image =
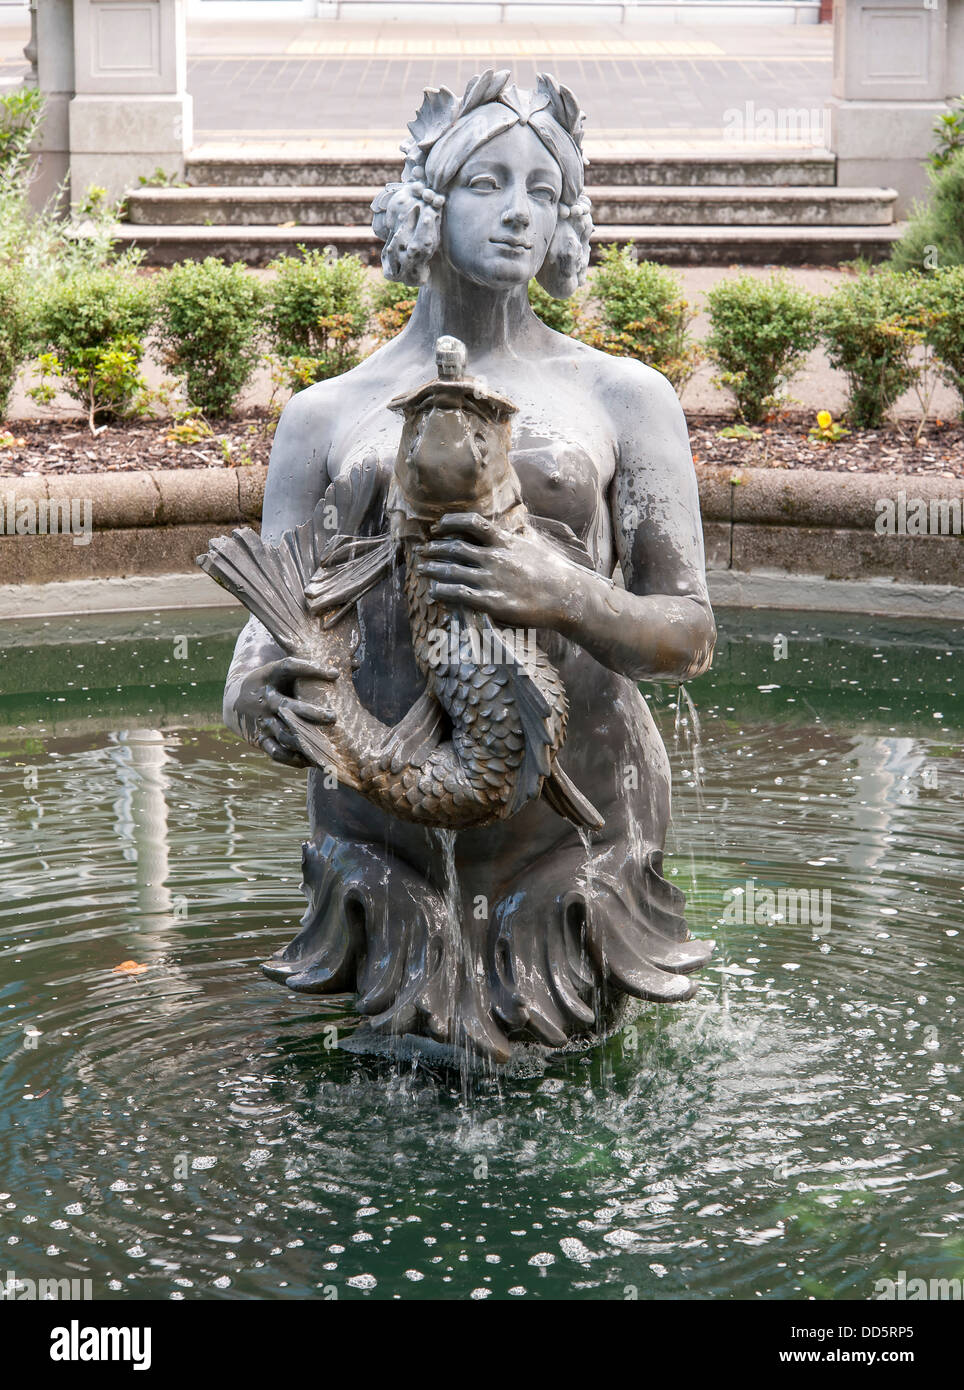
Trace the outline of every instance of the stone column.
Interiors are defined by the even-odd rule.
[[[964,0],[949,0],[948,9],[947,50],[947,72],[946,95],[950,103],[964,96]]]
[[[31,0],[31,38],[24,52],[32,66],[26,83],[40,87],[45,99],[45,116],[39,139],[39,157],[37,174],[30,191],[31,200],[35,207],[42,207],[66,184],[69,173],[69,106],[74,90],[73,0]]]
[[[185,10],[183,0],[73,0],[75,95],[70,105],[71,201],[78,203],[92,184],[104,188],[114,200],[158,168],[179,178],[184,172],[184,154],[191,141],[191,100],[186,90]]]
[[[936,119],[947,110],[951,59],[948,42],[951,29],[960,37],[964,0],[835,0],[833,96],[829,104],[830,145],[837,156],[837,181],[840,186],[888,186],[898,189],[897,216],[907,214],[913,198],[923,195],[928,185],[924,162],[934,144],[932,128]]]

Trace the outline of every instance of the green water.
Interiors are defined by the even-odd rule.
[[[262,978],[257,964],[289,940],[300,912],[299,843],[305,831],[303,776],[274,766],[220,729],[221,685],[239,620],[231,611],[1,626],[0,744],[0,1278],[91,1278],[94,1298],[872,1298],[878,1278],[964,1276],[960,955],[964,918],[963,633],[922,626],[786,614],[723,614],[715,670],[689,688],[703,733],[669,689],[649,692],[673,762],[675,795],[667,869],[688,894],[691,929],[719,943],[696,1001],[649,1010],[602,1048],[533,1062],[528,1074],[462,1087],[446,1073],[354,1057],[326,1045],[352,1022],[350,999],[295,996]],[[780,913],[779,889],[830,894],[830,917],[801,924]],[[750,885],[760,920],[740,921],[732,891]],[[775,660],[776,634],[788,637],[787,659]]]

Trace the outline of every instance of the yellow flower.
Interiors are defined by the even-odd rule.
[[[818,412],[816,417],[818,426],[823,430],[827,430],[831,426],[833,418],[829,411],[823,410]]]

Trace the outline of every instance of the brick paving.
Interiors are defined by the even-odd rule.
[[[589,114],[593,139],[714,141],[726,135],[725,113],[752,105],[756,113],[792,108],[820,112],[830,94],[832,62],[831,26],[665,25],[656,23],[455,25],[294,20],[253,22],[198,20],[189,25],[189,89],[194,97],[195,141],[306,139],[329,141],[366,138],[396,141],[411,117],[416,96],[426,86],[446,85],[458,91],[484,66],[509,66],[519,84],[532,85],[539,70],[548,70],[572,88]],[[27,34],[15,26],[0,28],[0,90],[20,82],[26,70],[21,50]]]
[[[189,87],[195,100],[195,129],[198,140],[218,140],[255,135],[335,137],[352,133],[386,137],[402,129],[413,113],[413,97],[426,87],[445,85],[459,93],[482,65],[477,58],[426,57],[385,60],[373,58],[241,59],[227,57],[215,60],[195,59],[189,63]],[[683,59],[555,59],[545,63],[526,58],[510,63],[517,83],[530,87],[544,66],[575,91],[591,118],[593,130],[609,138],[682,134],[694,138],[721,138],[726,128],[726,112],[751,107],[753,112],[787,109],[789,93],[794,108],[821,111],[830,93],[830,64],[811,59],[781,64],[779,69],[763,63]]]

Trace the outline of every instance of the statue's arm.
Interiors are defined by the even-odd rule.
[[[614,359],[605,392],[616,439],[616,466],[609,497],[615,548],[625,582],[624,589],[587,574],[581,582],[567,633],[605,666],[637,680],[683,681],[701,674],[710,664],[717,634],[707,592],[698,493],[684,413],[674,390],[662,375],[630,359]]]
[[[272,447],[263,505],[262,534],[266,540],[277,540],[283,532],[306,521],[329,484],[327,461],[330,438],[327,422],[331,417],[323,396],[330,395],[330,383],[295,395],[285,408],[277,427]],[[252,720],[242,718],[237,709],[242,684],[252,673],[286,656],[261,623],[252,617],[239,636],[225,685],[223,715],[226,725],[252,742],[256,738]]]

